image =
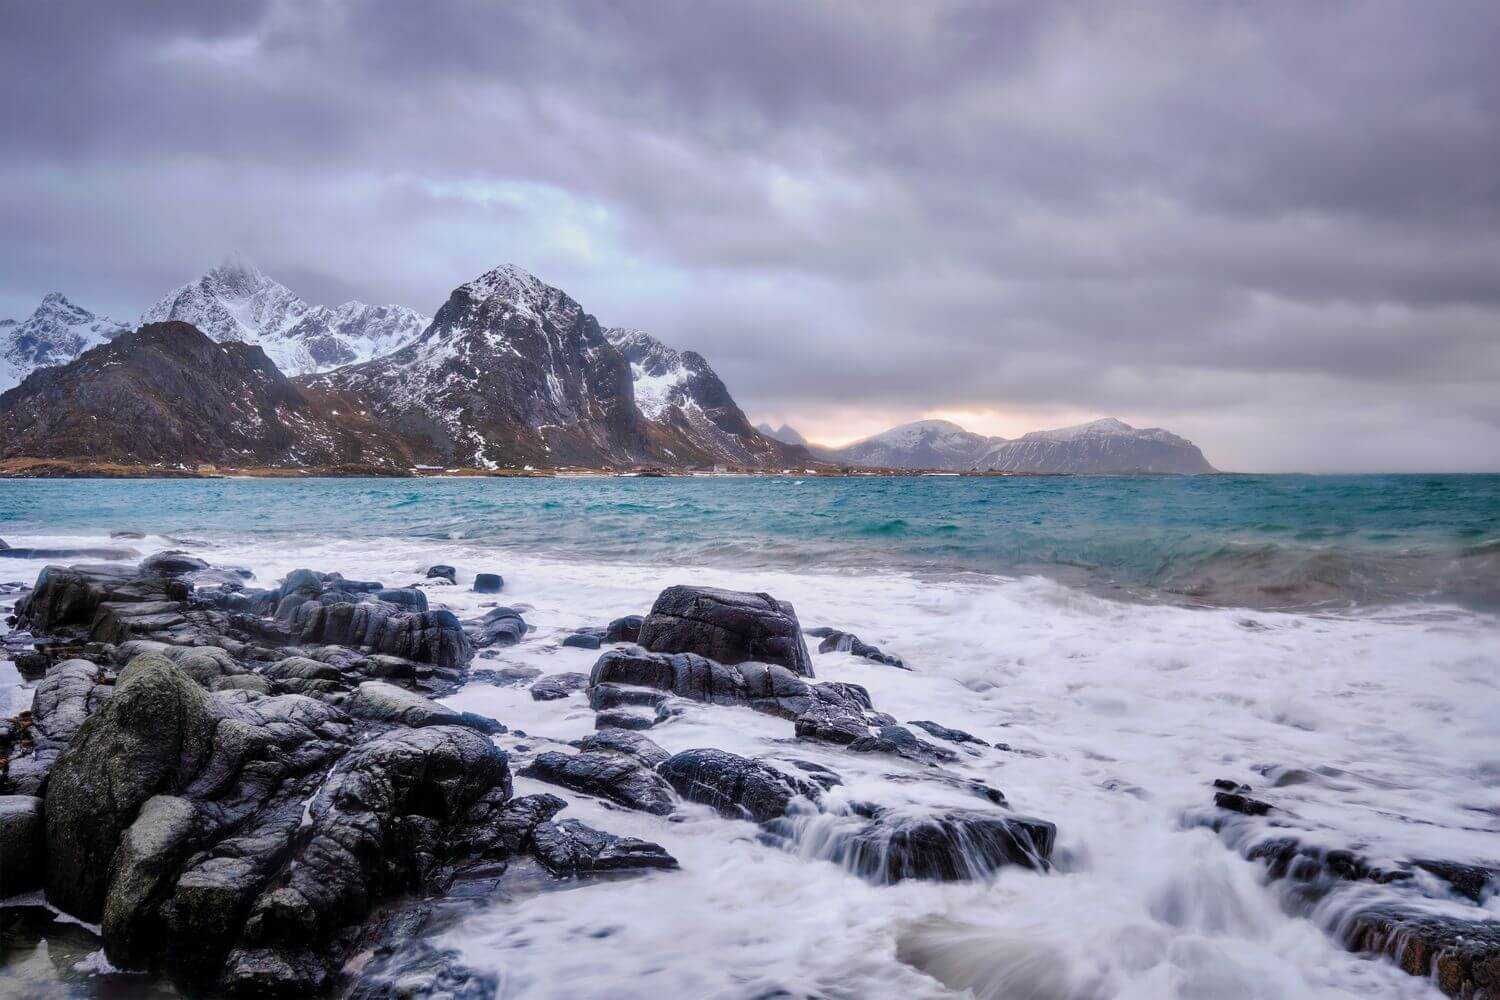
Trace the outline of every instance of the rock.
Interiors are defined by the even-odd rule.
[[[903,669],[908,669],[900,657],[883,653],[880,648],[865,642],[855,635],[835,630],[820,630],[826,633],[819,645],[819,653],[840,652],[848,652],[855,656],[883,664]]]
[[[449,565],[438,564],[429,567],[424,576],[429,579],[438,579],[445,580],[451,584],[456,584],[456,578],[457,572],[455,568]]]
[[[793,606],[764,594],[752,594],[703,587],[675,586],[662,591],[640,628],[639,644],[648,651],[663,653],[693,653],[729,666],[751,661],[780,665],[801,676],[813,677],[812,663]]]
[[[634,838],[625,838],[592,828],[576,820],[567,820],[557,823],[543,823],[536,828],[533,835],[533,852],[542,865],[555,875],[574,875],[608,871],[651,870],[672,870],[679,867],[678,862],[659,845]]]
[[[710,806],[725,817],[763,822],[785,815],[792,802],[799,797],[816,802],[822,791],[811,782],[788,775],[759,762],[716,749],[693,749],[676,754],[658,767],[658,772],[685,799]]]
[[[615,709],[598,712],[595,719],[595,728],[600,731],[614,729],[632,731],[641,731],[653,728],[662,719],[656,715],[644,715],[625,709]]]
[[[116,530],[109,533],[112,540],[120,539],[129,540],[143,540],[147,537],[146,533],[136,530]],[[0,548],[5,547],[0,544]]]
[[[1411,865],[1437,877],[1448,884],[1458,894],[1482,906],[1488,897],[1500,890],[1500,867],[1459,863],[1433,859],[1414,859]]]
[[[528,630],[527,624],[516,609],[506,607],[498,607],[488,611],[479,622],[470,624],[469,628],[475,646],[507,646],[516,644],[523,638]]]
[[[354,749],[338,765],[309,808],[310,828],[294,849],[281,875],[253,902],[239,942],[229,954],[223,984],[234,995],[307,995],[324,989],[345,957],[337,938],[344,928],[361,920],[379,898],[418,886],[448,858],[470,852],[482,845],[511,795],[511,781],[505,755],[481,735],[458,727],[439,726],[415,730],[397,730]]]
[[[45,806],[48,850],[46,877],[47,898],[52,905],[87,922],[98,922],[103,914],[110,861],[124,833],[145,801],[159,792],[177,788],[200,768],[209,754],[216,721],[208,693],[163,656],[149,654],[136,658],[121,674],[112,699],[86,720],[57,762],[47,783]]]
[[[947,763],[956,760],[958,756],[954,751],[919,739],[911,731],[900,725],[884,725],[879,727],[875,735],[862,737],[849,744],[848,749],[852,752],[869,753],[873,752],[892,753],[907,759],[925,763]]]
[[[489,573],[480,573],[474,577],[473,592],[483,594],[493,594],[500,593],[503,587],[503,579],[499,574]]]
[[[560,700],[588,686],[589,676],[576,672],[566,672],[543,676],[531,685],[530,691],[532,699],[540,701]]]
[[[68,567],[47,566],[39,574],[34,588],[17,606],[18,625],[37,635],[53,635],[70,626],[88,626],[92,624],[102,603],[113,603],[186,600],[191,587],[179,580],[164,577],[141,579],[132,568],[93,564]]]
[[[8,766],[0,772],[4,777],[0,790],[28,795],[42,795],[50,773],[58,759],[88,718],[110,699],[115,690],[114,686],[101,684],[101,671],[94,663],[80,659],[70,659],[54,665],[35,689],[29,731],[31,747],[28,753],[12,750]]]
[[[423,590],[415,587],[389,589],[385,588],[375,591],[371,596],[377,601],[395,605],[407,611],[416,612],[427,612],[430,607],[427,595]]]
[[[665,692],[649,688],[635,687],[609,683],[594,684],[588,688],[590,705],[595,711],[601,711],[628,706],[639,707],[660,708],[668,701],[669,695]]]
[[[633,759],[650,769],[655,769],[668,760],[670,755],[653,741],[640,733],[619,729],[604,729],[591,734],[573,744],[581,750],[617,753]]]
[[[596,650],[602,647],[602,640],[600,636],[587,633],[575,633],[564,637],[560,645],[564,647]]]
[[[354,718],[394,725],[416,728],[441,725],[458,725],[487,734],[504,733],[505,727],[493,719],[473,713],[458,711],[439,704],[417,693],[381,681],[370,681],[359,684],[343,708]]]
[[[374,652],[450,668],[463,668],[473,656],[473,646],[457,618],[450,611],[404,612],[394,605],[378,602],[324,604],[320,599],[298,605],[292,613],[291,630],[301,644],[320,644],[367,648]]]
[[[634,646],[624,646],[605,652],[596,662],[590,677],[590,685],[611,684],[651,688],[670,692],[692,700],[721,705],[741,705],[794,720],[818,701],[817,691],[785,667],[760,663],[722,664],[692,653],[670,654],[652,654]]]
[[[1417,907],[1396,903],[1371,905],[1340,918],[1337,932],[1349,951],[1388,956],[1407,974],[1429,979],[1447,996],[1469,1000],[1483,1000],[1500,995],[1500,921],[1481,916],[1471,919],[1434,913]]]
[[[45,847],[42,799],[29,795],[0,795],[0,899],[34,890],[42,886],[45,867]]]
[[[1237,793],[1220,791],[1215,794],[1214,801],[1218,807],[1240,813],[1249,816],[1257,816],[1266,815],[1272,808],[1271,804]]]
[[[586,751],[571,755],[555,751],[538,754],[530,764],[519,771],[521,775],[610,800],[620,805],[658,815],[667,815],[673,811],[674,803],[671,787],[661,777],[632,760],[617,753]]]
[[[987,742],[959,729],[950,728],[928,720],[913,720],[909,724],[922,730],[935,737],[957,743],[970,743],[986,747],[991,746]]]
[[[138,568],[141,575],[150,576],[177,577],[198,571],[209,570],[210,563],[177,550],[168,550],[148,557],[140,563]]]
[[[471,682],[487,683],[497,686],[516,686],[529,683],[542,675],[542,671],[538,668],[521,665],[509,665],[501,668],[484,668],[473,670],[470,675]]]
[[[795,733],[798,738],[847,746],[870,736],[870,730],[863,717],[841,706],[819,701],[795,719]]]
[[[639,643],[640,628],[644,622],[644,617],[639,615],[629,615],[611,621],[605,630],[604,641],[608,643]]]
[[[533,833],[538,826],[548,821],[567,806],[567,802],[558,796],[546,792],[511,799],[494,820],[492,834],[496,848],[506,856],[518,855],[531,849]]]
[[[914,816],[880,811],[874,818],[835,830],[825,839],[825,855],[855,873],[883,885],[910,879],[934,881],[983,880],[1007,864],[1047,871],[1056,833],[1054,824],[1029,817],[972,810],[954,810],[935,816]],[[772,825],[773,839],[775,827],[792,821],[784,820]]]

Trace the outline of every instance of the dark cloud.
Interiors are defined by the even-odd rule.
[[[971,413],[997,431],[1110,411],[1195,437],[1219,464],[1244,468],[1500,468],[1500,68],[1500,16],[1490,4],[886,3],[81,3],[0,1],[0,132],[7,140],[0,166],[0,314],[20,314],[48,289],[127,317],[236,247],[311,299],[399,301],[432,311],[457,282],[511,259],[569,290],[604,321],[642,326],[710,356],[747,407],[833,436],[931,412]]]

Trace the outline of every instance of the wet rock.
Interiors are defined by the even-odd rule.
[[[1500,890],[1500,867],[1461,863],[1432,859],[1414,859],[1412,865],[1435,876],[1447,884],[1453,891],[1477,904],[1484,904],[1488,898]]]
[[[471,681],[499,686],[517,686],[529,683],[542,675],[542,671],[538,668],[520,665],[509,665],[498,668],[484,668],[473,670],[470,675]]]
[[[1222,791],[1232,793],[1247,793],[1251,790],[1250,786],[1230,779],[1219,778],[1213,781],[1213,787]]]
[[[554,674],[545,675],[532,684],[530,691],[532,699],[539,701],[561,700],[588,686],[589,676],[575,671]]]
[[[1408,974],[1429,979],[1447,996],[1469,1000],[1483,1000],[1500,995],[1500,921],[1478,917],[1472,920],[1437,914],[1400,904],[1376,904],[1342,916],[1335,932],[1350,951],[1388,956]]]
[[[850,752],[869,753],[891,753],[910,760],[926,763],[946,763],[956,760],[958,755],[953,751],[917,738],[911,731],[900,725],[883,725],[878,728],[875,735],[858,738],[848,745]]]
[[[381,681],[369,681],[359,685],[343,707],[354,718],[394,725],[416,728],[440,725],[454,725],[472,729],[487,734],[504,733],[505,727],[493,719],[474,713],[458,711],[439,704],[417,693]]]
[[[139,564],[139,571],[143,576],[179,577],[195,572],[210,569],[210,563],[177,550],[168,550],[148,557]]]
[[[319,644],[366,648],[374,652],[450,668],[463,668],[473,656],[473,646],[458,620],[450,611],[440,610],[417,613],[401,611],[397,606],[376,601],[325,603],[321,599],[303,602],[292,611],[291,632],[302,645]]]
[[[71,547],[49,548],[0,546],[0,558],[31,559],[84,559],[125,560],[134,558],[140,554],[134,549],[120,547]]]
[[[568,635],[561,640],[561,646],[571,648],[577,648],[589,650],[596,650],[602,647],[602,641],[601,636],[585,632],[579,632]]]
[[[668,760],[670,755],[662,748],[649,738],[637,732],[619,729],[604,729],[591,734],[573,744],[580,750],[617,753],[633,759],[649,769],[655,769]]]
[[[442,564],[438,564],[429,567],[424,575],[428,579],[435,579],[444,580],[451,584],[456,584],[457,571],[454,567]]]
[[[430,607],[427,595],[423,590],[414,587],[404,588],[384,588],[376,591],[371,595],[374,600],[395,605],[409,612],[427,612]]]
[[[801,759],[792,759],[788,762],[808,775],[810,779],[826,791],[844,784],[842,777],[835,771],[815,762]]]
[[[100,604],[90,628],[90,638],[98,642],[120,644],[136,638],[173,632],[184,628],[188,623],[183,604],[176,601],[130,602],[126,603],[106,602]]]
[[[22,746],[12,748],[0,790],[27,795],[40,795],[56,762],[88,718],[108,701],[116,689],[102,682],[102,672],[98,666],[86,660],[72,659],[55,664],[35,689],[29,726]]]
[[[669,695],[665,692],[649,688],[635,687],[609,683],[592,685],[588,688],[590,705],[596,712],[623,707],[646,707],[654,709],[661,707],[668,701]]]
[[[280,876],[252,905],[239,942],[229,954],[223,982],[234,995],[302,996],[323,990],[343,960],[339,932],[362,919],[378,898],[418,886],[449,857],[474,850],[510,798],[511,782],[505,755],[484,737],[463,728],[440,726],[415,730],[397,730],[354,749],[340,762],[309,808],[310,829],[293,851]]]
[[[1238,793],[1221,791],[1216,793],[1214,799],[1215,805],[1220,808],[1240,813],[1247,816],[1262,816],[1270,812],[1272,808],[1270,804]]]
[[[489,573],[480,573],[475,576],[473,592],[483,594],[493,594],[500,593],[503,587],[503,579],[499,574]]]
[[[855,635],[835,630],[829,630],[827,635],[823,637],[819,645],[819,653],[840,652],[848,652],[855,656],[875,662],[903,669],[908,669],[900,657],[884,653],[880,648],[865,642]]]
[[[947,740],[951,742],[989,747],[989,743],[965,731],[944,726],[935,722],[927,720],[913,720],[909,724],[923,730],[934,737]]]
[[[523,638],[528,630],[528,626],[517,610],[507,607],[497,607],[488,611],[478,622],[470,623],[468,630],[476,647],[501,646],[515,645]]]
[[[768,595],[689,586],[674,586],[662,591],[640,628],[639,643],[645,650],[661,653],[693,653],[730,666],[750,661],[779,665],[802,677],[813,677],[813,666],[794,610],[789,603],[778,601]]]
[[[0,795],[0,899],[37,889],[41,886],[45,863],[44,825],[41,799],[30,795]]]
[[[136,659],[122,673],[111,700],[85,721],[58,760],[47,783],[45,802],[48,854],[46,885],[49,903],[88,922],[98,922],[103,915],[110,860],[141,806],[157,792],[174,789],[199,770],[209,754],[216,720],[208,694],[163,656],[147,654]]]
[[[642,870],[671,870],[679,867],[678,862],[659,845],[638,839],[620,837],[588,826],[576,820],[565,820],[558,823],[544,823],[537,827],[533,835],[533,852],[542,865],[555,875],[579,875],[600,872]]]
[[[667,717],[654,714],[648,715],[622,708],[597,712],[595,720],[595,728],[600,731],[614,729],[633,731],[643,731],[653,728]]]
[[[817,691],[785,667],[760,663],[722,664],[691,653],[670,654],[650,653],[634,646],[623,646],[605,652],[595,664],[590,677],[591,686],[611,684],[668,691],[691,700],[722,705],[739,705],[790,719],[796,718],[818,701]]]
[[[629,758],[616,753],[586,751],[571,755],[549,750],[538,755],[518,774],[609,800],[626,807],[660,815],[667,815],[673,811],[674,802],[671,788],[664,779]]]
[[[190,587],[181,581],[165,577],[141,579],[133,568],[92,564],[68,567],[48,566],[39,573],[34,589],[17,604],[18,625],[37,635],[53,635],[70,626],[87,627],[93,623],[101,604],[135,602],[184,601],[190,593]]]
[[[955,810],[934,816],[911,816],[890,812],[879,812],[874,820],[860,821],[850,817],[842,828],[831,831],[827,841],[827,857],[851,871],[878,883],[887,884],[912,879],[935,881],[982,880],[1007,864],[1047,871],[1056,835],[1055,825],[1042,820],[1016,815],[966,810]]]
[[[531,849],[533,833],[538,826],[550,820],[567,806],[567,802],[558,796],[546,792],[511,799],[494,819],[490,835],[498,852],[505,856],[515,856]]]
[[[847,746],[870,736],[870,730],[862,715],[852,712],[846,707],[819,701],[795,719],[795,733],[798,738]]]
[[[658,771],[684,799],[710,806],[725,817],[763,822],[785,815],[794,800],[800,798],[815,802],[821,795],[821,789],[810,781],[789,775],[759,762],[716,749],[693,749],[676,754],[658,767]]]
[[[635,644],[639,642],[640,630],[645,618],[639,615],[629,615],[611,621],[605,629],[604,639],[605,643],[630,643]]]

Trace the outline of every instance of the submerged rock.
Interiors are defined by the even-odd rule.
[[[474,577],[473,592],[483,594],[493,594],[500,593],[503,588],[503,579],[499,574],[489,573],[480,573]]]
[[[957,743],[969,743],[989,748],[989,743],[962,730],[951,728],[929,720],[913,720],[909,724],[923,730],[934,737]]]
[[[648,651],[663,653],[694,653],[728,666],[752,661],[780,665],[805,678],[815,674],[793,606],[766,595],[690,586],[674,586],[662,591],[639,630],[639,644]]]
[[[853,634],[836,630],[827,630],[819,645],[819,653],[847,652],[857,657],[902,669],[908,669],[900,657],[884,653],[880,648],[865,642]]]
[[[434,579],[443,580],[451,584],[456,584],[457,571],[453,566],[438,564],[429,567],[424,575],[428,579]]]

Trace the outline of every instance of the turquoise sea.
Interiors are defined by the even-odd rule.
[[[1273,608],[1361,606],[1420,601],[1500,608],[1500,475],[1265,476],[1233,475],[1208,477],[858,478],[745,477],[365,480],[0,481],[0,535],[92,536],[123,528],[225,541],[293,542],[298,538],[457,541],[568,559],[861,573],[873,570],[943,576],[954,574],[1039,575],[1135,599]]]

